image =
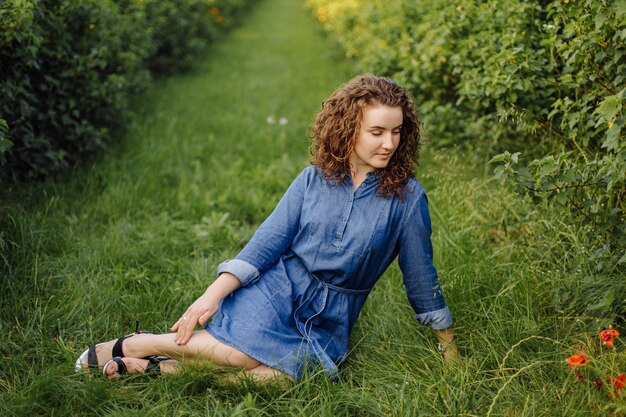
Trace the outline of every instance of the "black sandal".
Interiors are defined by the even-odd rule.
[[[162,361],[171,360],[171,358],[163,356],[151,356],[147,358],[149,362],[145,370],[145,374],[150,374],[156,376],[161,375],[161,369],[160,364]]]
[[[118,374],[121,375],[127,373],[127,368],[121,357],[118,356],[114,357],[105,363],[102,369],[103,374],[106,379],[108,376],[106,372],[107,367],[113,362],[117,364],[118,366]]]
[[[81,372],[88,371],[91,369],[98,369],[99,365],[96,350],[96,344],[92,345],[79,356],[75,363],[75,372]],[[122,348],[124,340],[137,334],[151,334],[151,332],[143,330],[139,330],[139,321],[136,321],[136,332],[119,338],[114,345],[112,349],[112,359],[124,357],[123,348]],[[84,362],[88,364],[87,368],[83,367]],[[106,365],[111,361],[107,361]]]
[[[171,359],[169,357],[161,356],[147,356],[148,363],[145,369],[144,373],[156,376],[162,375],[161,374],[160,362]],[[121,357],[117,356],[110,359],[112,360],[107,361],[103,367],[102,371],[105,378],[109,377],[106,372],[109,365],[114,362],[118,365],[118,370],[117,372],[120,376],[128,372],[127,367]]]

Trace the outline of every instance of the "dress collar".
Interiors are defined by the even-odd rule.
[[[375,192],[378,184],[378,178],[375,171],[366,173],[366,177],[356,190],[354,188],[354,184],[351,175],[346,175],[344,182],[346,189],[354,194],[356,199],[368,195],[372,192]]]

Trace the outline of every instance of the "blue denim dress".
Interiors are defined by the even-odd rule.
[[[407,185],[404,199],[379,197],[376,192],[377,182],[375,173],[369,173],[365,181],[355,191],[350,177],[337,185],[333,179],[325,180],[319,167],[309,166],[296,178],[271,215],[263,222],[250,241],[234,259],[223,262],[218,267],[218,273],[229,272],[238,278],[243,286],[222,301],[219,310],[206,328],[217,339],[243,352],[262,363],[286,373],[298,380],[305,370],[320,366],[331,379],[337,375],[337,367],[346,357],[350,332],[372,287],[397,256],[409,300],[419,322],[434,329],[444,329],[451,326],[452,320],[440,289],[430,241],[431,225],[426,196],[422,187],[414,178]]]

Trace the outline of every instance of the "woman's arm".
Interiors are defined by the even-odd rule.
[[[453,336],[451,328],[452,320],[450,312],[446,304],[439,284],[437,271],[433,263],[433,251],[430,238],[431,234],[431,224],[426,194],[421,190],[402,227],[399,245],[399,256],[398,260],[402,273],[409,300],[416,314],[415,318],[422,324],[431,328],[437,338],[446,358],[458,357],[458,353],[453,342]]]
[[[274,210],[258,229],[252,238],[236,258],[222,263],[218,266],[218,277],[198,299],[190,306],[176,323],[172,326],[171,331],[177,332],[176,343],[181,344],[186,344],[190,338],[197,324],[204,325],[216,312],[222,299],[242,286],[246,286],[254,283],[261,273],[275,264],[278,260],[289,248],[299,228],[300,215],[308,176],[311,174],[311,169],[305,169],[293,182]]]
[[[188,307],[186,311],[176,323],[172,326],[171,331],[177,332],[175,343],[182,345],[186,344],[189,340],[197,324],[204,325],[214,315],[223,299],[241,286],[240,279],[229,273],[222,273],[192,305]]]

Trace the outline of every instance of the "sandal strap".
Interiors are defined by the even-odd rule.
[[[98,360],[96,352],[96,347],[95,345],[91,345],[88,349],[88,358],[87,356],[88,362],[88,368],[97,368],[99,367]]]
[[[130,335],[129,335],[118,338],[112,349],[112,355],[114,358],[117,357],[123,357],[126,355],[124,355],[122,347],[124,340],[134,335],[132,334]]]
[[[153,334],[149,331],[143,330],[136,330],[136,332],[119,338],[114,345],[112,349],[112,356],[115,357],[125,357],[124,353],[123,352],[123,343],[126,339],[135,335],[136,334]]]
[[[169,357],[161,356],[151,356],[147,358],[149,363],[148,364],[146,368],[145,372],[150,374],[159,375],[161,374],[160,362],[164,361],[165,360],[170,360],[170,358]]]
[[[127,373],[127,368],[121,357],[115,357],[110,360],[106,362],[102,370],[102,372],[105,378],[108,377],[106,371],[111,362],[115,362],[118,366],[118,374],[121,375]]]
[[[127,372],[127,368],[121,357],[114,357],[113,360],[118,366],[118,373],[121,375]]]

